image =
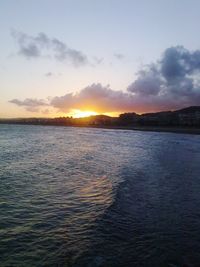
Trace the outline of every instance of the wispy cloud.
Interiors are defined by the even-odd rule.
[[[43,56],[47,56],[52,57],[56,60],[58,61],[70,63],[74,66],[76,67],[85,65],[90,63],[89,62],[87,56],[82,52],[73,48],[68,47],[65,43],[56,38],[52,38],[48,37],[45,33],[40,33],[36,36],[32,36],[25,33],[13,30],[11,33],[12,37],[16,40],[18,47],[18,54],[28,59],[33,58],[39,58]]]
[[[116,59],[121,60],[125,57],[124,54],[120,53],[115,53],[114,56]]]
[[[49,72],[45,73],[46,78],[47,77],[49,77],[53,76],[53,73],[52,72]]]
[[[24,100],[14,99],[10,100],[9,102],[18,105],[16,106],[24,107],[27,111],[34,112],[38,112],[40,107],[49,106],[49,105],[48,101],[42,100],[44,99],[38,99],[28,98]]]

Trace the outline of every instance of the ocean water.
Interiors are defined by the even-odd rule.
[[[0,125],[0,267],[70,266],[105,267],[121,267],[132,266],[137,267],[200,266],[200,137],[196,135],[115,130],[63,127],[56,127],[8,125]]]

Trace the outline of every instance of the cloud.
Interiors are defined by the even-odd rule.
[[[161,58],[157,62],[144,66],[137,74],[136,80],[128,86],[126,91],[117,91],[113,90],[108,86],[104,87],[100,84],[93,84],[83,89],[78,94],[70,94],[60,97],[56,97],[52,100],[51,105],[62,110],[67,112],[68,109],[73,108],[84,109],[84,107],[91,107],[91,110],[108,112],[115,111],[134,111],[141,112],[165,110],[169,110],[194,105],[200,105],[200,81],[199,77],[200,71],[200,50],[190,51],[181,46],[177,46],[175,47],[171,47],[165,50]]]
[[[139,71],[137,75],[138,75],[138,77],[132,84],[128,86],[127,90],[130,92],[140,95],[157,95],[159,92],[162,81],[160,77],[160,73],[157,71],[156,66],[152,65],[151,65],[142,70]]]
[[[122,60],[125,56],[121,53],[115,53],[114,56],[116,58],[119,60]]]
[[[70,93],[63,96],[58,96],[51,99],[50,105],[64,112],[69,112],[71,109],[90,110],[98,112],[111,112],[118,111],[129,110],[133,109],[133,96],[129,93],[118,91],[113,90],[108,86],[104,86],[99,83],[93,84],[84,88],[79,92],[74,94]]]
[[[109,85],[104,86],[100,83],[90,85],[75,93],[68,93],[62,96],[56,96],[48,100],[48,103],[43,100],[29,99],[22,101],[16,99],[9,101],[11,102],[30,109],[35,109],[44,105],[48,105],[58,110],[67,113],[72,109],[89,110],[103,113],[110,112],[124,112],[128,111],[143,112],[148,112],[164,110],[170,110],[195,105],[200,105],[200,50],[190,51],[181,46],[174,47],[171,47],[165,50],[162,56],[157,62],[144,66],[137,74],[137,78],[128,86],[126,91],[119,90],[119,91],[111,89]]]
[[[52,72],[49,72],[45,73],[46,78],[47,77],[49,77],[53,76],[53,73]]]
[[[175,47],[171,47],[165,50],[160,60],[153,64],[145,66],[143,69],[138,72],[137,79],[132,84],[128,86],[127,90],[135,95],[135,99],[137,103],[145,104],[147,108],[156,110],[165,109],[173,109],[185,106],[196,105],[200,105],[200,82],[199,78],[200,68],[200,50],[190,51],[181,46],[177,46]]]
[[[36,36],[27,35],[27,34],[13,30],[11,33],[12,37],[16,40],[18,47],[18,54],[23,56],[28,59],[33,58],[38,58],[43,56],[47,56],[52,57],[56,60],[58,61],[71,63],[72,65],[76,67],[85,65],[89,63],[88,60],[87,56],[82,52],[78,50],[69,47],[63,42],[55,38],[50,38],[44,33],[40,33]]]
[[[41,99],[38,99],[28,98],[24,100],[14,99],[10,100],[9,102],[18,105],[16,106],[24,107],[27,111],[34,112],[38,112],[40,107],[48,106],[49,104],[45,100]]]
[[[93,57],[94,64],[99,65],[102,63],[103,63],[104,59],[104,58]]]
[[[54,76],[55,77],[62,76],[63,74],[59,72],[55,72],[55,73],[50,71],[43,74],[45,75],[43,76],[50,77]]]

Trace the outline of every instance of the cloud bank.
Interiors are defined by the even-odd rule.
[[[58,96],[51,99],[50,105],[64,112],[68,112],[71,109],[79,109],[84,111],[89,110],[100,112],[113,112],[123,110],[131,110],[133,107],[133,98],[132,94],[119,91],[112,90],[108,85],[104,86],[99,83],[93,84],[84,88],[79,92],[74,94],[70,93],[63,96]]]
[[[91,85],[84,88],[80,91],[76,93],[69,93],[63,96],[57,96],[48,101],[48,105],[55,108],[60,111],[68,113],[71,109],[90,110],[98,112],[124,112],[128,111],[143,112],[148,112],[164,110],[171,110],[193,105],[200,105],[200,50],[190,51],[181,46],[177,46],[175,47],[171,47],[165,50],[162,56],[157,62],[147,65],[137,73],[137,79],[127,87],[127,91],[117,91],[112,89],[108,86],[104,86],[100,83]],[[21,101],[16,99],[10,101],[20,106],[24,106],[28,109],[32,104],[30,100]],[[39,100],[38,107],[45,101]],[[33,100],[36,106],[37,101]]]
[[[139,104],[139,102],[143,103],[147,105],[147,107],[154,106],[156,110],[169,109],[173,109],[185,106],[196,105],[200,105],[200,81],[199,77],[200,71],[200,50],[190,51],[181,46],[177,46],[166,49],[161,59],[155,63],[147,66],[143,69],[138,72],[138,77],[132,84],[128,86],[127,90],[135,95],[135,98]]]
[[[15,31],[13,30],[11,33],[12,37],[16,40],[18,47],[18,54],[28,59],[33,58],[39,58],[43,56],[53,57],[54,59],[58,61],[71,63],[72,65],[76,67],[88,64],[88,59],[86,55],[82,52],[78,50],[68,47],[65,43],[61,41],[56,38],[50,38],[44,33],[40,33],[36,36],[31,36],[21,32]]]

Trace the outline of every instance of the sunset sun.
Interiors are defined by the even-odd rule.
[[[98,113],[93,111],[88,111],[90,110],[86,111],[78,110],[74,110],[69,114],[74,118],[81,118],[88,117],[94,115],[98,115]]]

